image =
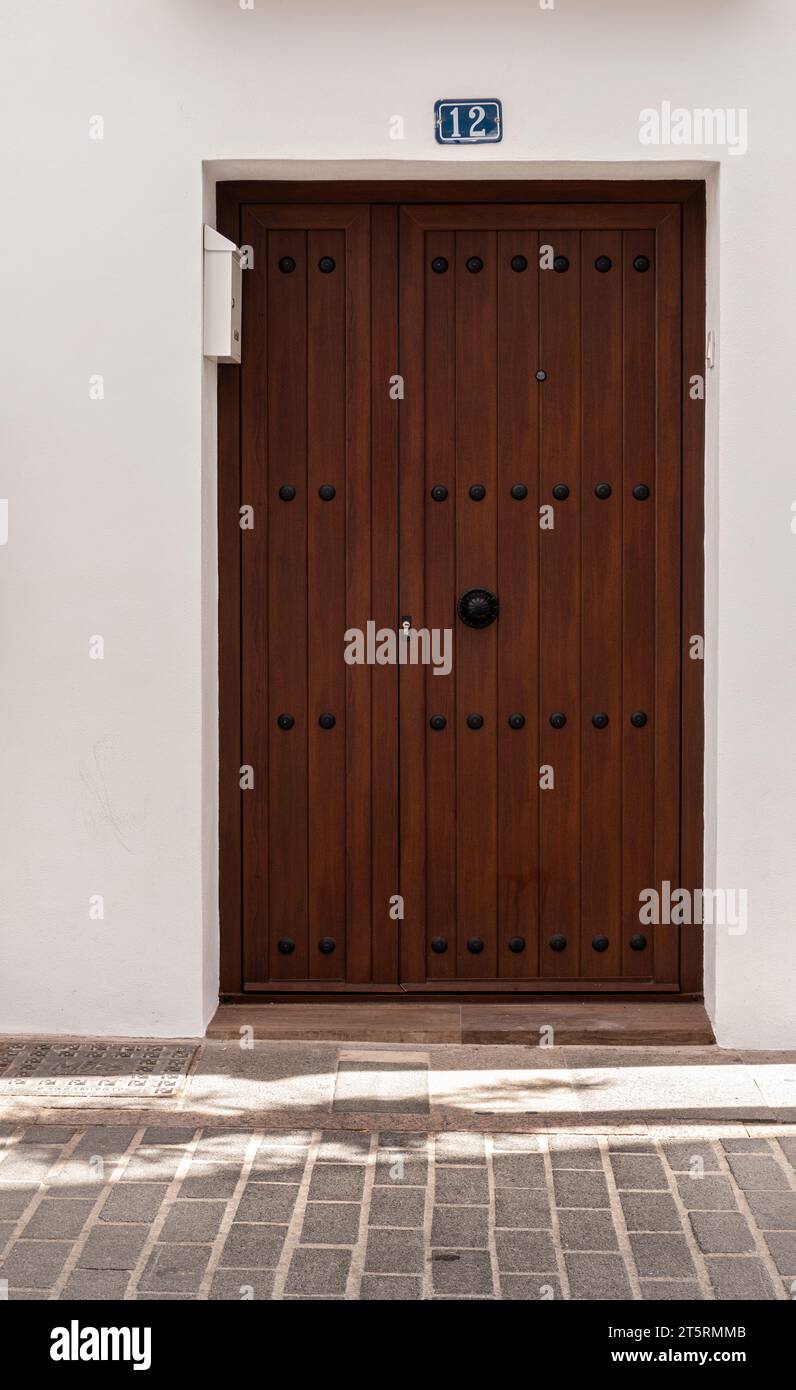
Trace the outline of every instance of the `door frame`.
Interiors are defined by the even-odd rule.
[[[217,228],[238,245],[243,204],[359,203],[399,205],[417,203],[664,203],[681,205],[682,329],[681,374],[681,570],[680,761],[680,886],[692,890],[703,886],[704,790],[704,661],[685,659],[685,641],[692,634],[704,635],[704,401],[689,398],[690,377],[705,374],[706,226],[706,188],[703,180],[477,180],[395,180],[351,181],[230,181],[217,184]],[[451,999],[451,991],[408,993],[401,985],[364,987],[355,992],[332,987],[313,992],[242,992],[242,815],[237,770],[242,764],[241,712],[241,577],[239,529],[241,433],[240,369],[232,365],[218,365],[218,503],[219,854],[220,992],[221,1002],[364,1000]],[[680,992],[614,992],[597,988],[539,993],[457,989],[457,996],[498,1002],[600,997],[621,1000],[702,998],[703,978],[703,928],[680,928]]]

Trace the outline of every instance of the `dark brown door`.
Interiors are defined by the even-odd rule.
[[[253,247],[254,267],[245,277],[240,502],[253,511],[240,533],[241,731],[241,988],[256,991],[678,990],[678,929],[639,925],[639,892],[680,878],[681,528],[681,212],[679,204],[459,204],[244,206],[239,239]],[[438,676],[431,665],[346,665],[343,634],[352,629],[398,628],[405,615],[415,628],[453,630],[453,670]],[[470,626],[457,612],[458,599],[472,589],[492,594],[498,615],[485,626]]]

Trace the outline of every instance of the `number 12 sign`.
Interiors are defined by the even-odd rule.
[[[495,99],[476,99],[458,100],[448,99],[435,102],[435,133],[437,142],[443,144],[461,144],[496,143],[502,141],[502,103]]]

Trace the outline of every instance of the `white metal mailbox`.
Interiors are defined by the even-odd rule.
[[[210,226],[204,225],[204,355],[221,363],[241,363],[241,293],[243,252],[231,241]]]

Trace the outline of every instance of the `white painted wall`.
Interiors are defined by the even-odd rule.
[[[708,473],[708,861],[718,884],[749,889],[749,933],[709,941],[706,979],[721,1043],[795,1047],[796,859],[793,848],[796,765],[790,733],[795,688],[792,398],[796,348],[791,141],[796,115],[796,11],[790,0],[557,1],[551,12],[528,0],[402,0],[400,6],[371,0],[256,1],[251,11],[230,0],[5,0],[0,21],[4,212],[1,225],[3,434],[0,493],[10,501],[10,536],[0,553],[1,698],[0,829],[3,875],[0,940],[0,1030],[185,1036],[200,1033],[215,1004],[217,965],[213,372],[201,359],[201,226],[215,176],[242,160],[259,173],[319,177],[359,160],[361,175],[416,172],[410,161],[429,161],[433,174],[479,173],[477,152],[438,149],[430,115],[436,97],[471,93],[502,96],[507,136],[483,161],[490,173],[591,174],[672,173],[661,160],[721,161],[711,188],[711,322],[721,313],[721,381],[712,373]],[[667,99],[680,105],[748,108],[749,153],[638,145],[638,111]],[[104,375],[105,400],[89,400],[89,376]],[[105,896],[104,921],[88,919],[91,894]],[[92,634],[105,638],[104,662],[87,657]],[[389,140],[388,120],[405,117],[405,140]],[[89,140],[89,118],[104,117],[105,140]]]

